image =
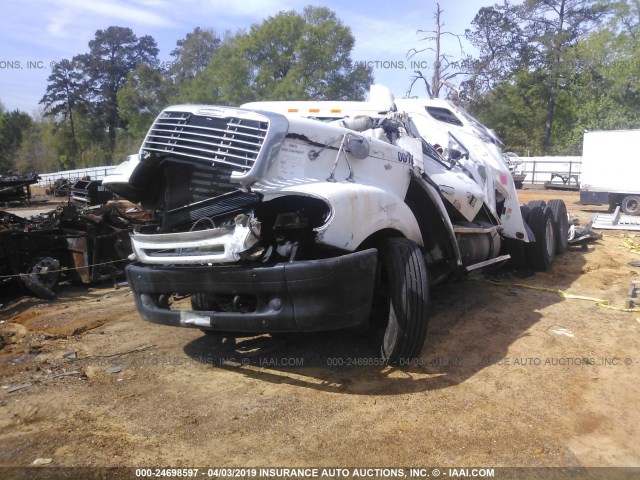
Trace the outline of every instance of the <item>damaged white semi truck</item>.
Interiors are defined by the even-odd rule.
[[[319,105],[297,101],[298,111],[289,104],[255,104],[246,108],[182,104],[164,109],[153,123],[137,155],[133,155],[102,183],[112,192],[155,211],[155,221],[132,233],[133,261],[125,270],[140,316],[151,322],[173,326],[198,328],[219,338],[318,331],[368,326],[383,361],[398,362],[419,356],[427,333],[430,288],[442,280],[514,258],[541,270],[549,267],[557,250],[566,248],[566,208],[560,200],[548,206],[541,202],[524,209],[519,205],[514,184],[495,140],[465,124],[434,146],[428,141],[434,116],[403,104],[403,112],[390,98],[380,101],[323,103],[335,118],[311,118]],[[173,299],[191,295],[191,309],[179,309]]]

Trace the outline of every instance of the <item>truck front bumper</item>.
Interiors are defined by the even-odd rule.
[[[126,267],[127,279],[133,293],[137,308],[144,319],[154,323],[229,333],[246,334],[278,332],[309,332],[344,328],[365,322],[370,316],[377,260],[377,250],[372,249],[333,258],[282,263],[271,266],[186,266],[182,265],[164,266],[135,263]],[[223,311],[175,310],[169,306],[171,294],[184,295],[202,293],[230,299]]]

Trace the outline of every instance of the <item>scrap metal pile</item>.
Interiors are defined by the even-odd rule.
[[[69,196],[71,187],[75,180],[72,182],[66,178],[58,178],[50,187],[46,189],[46,194],[49,195],[59,197],[64,197]]]
[[[0,176],[0,202],[2,203],[30,201],[31,195],[30,186],[37,183],[40,177],[36,174],[30,173],[22,175],[14,174]]]
[[[62,278],[87,284],[104,279],[114,279],[122,273],[131,252],[129,233],[135,224],[146,224],[147,218],[144,213],[123,213],[124,209],[114,204],[82,210],[73,205],[60,206],[51,212],[27,219],[0,210],[0,285],[17,280],[30,292],[41,298],[54,298],[54,288]]]
[[[91,180],[89,176],[78,179],[58,178],[46,191],[47,195],[62,197],[66,196],[69,197],[71,202],[81,207],[105,204],[109,201],[115,198],[114,194],[107,190],[102,185],[102,180]]]

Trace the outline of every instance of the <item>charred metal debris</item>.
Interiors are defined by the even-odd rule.
[[[40,177],[36,174],[31,173],[22,175],[18,174],[13,174],[0,176],[0,203],[11,203],[15,202],[19,203],[31,201],[31,193],[30,186],[36,184]]]
[[[115,195],[102,186],[102,180],[92,180],[89,176],[78,179],[59,178],[46,189],[46,194],[58,197],[69,197],[70,202],[82,207],[105,204],[110,200],[114,199]]]
[[[124,212],[124,208],[117,204],[113,204],[81,210],[70,203],[47,213],[32,217],[28,219],[0,210],[0,286],[16,281],[37,297],[48,299],[55,298],[54,289],[62,279],[87,284],[106,279],[114,279],[123,273],[128,257],[132,253],[129,235],[134,225],[145,224],[150,218],[145,212]]]
[[[70,195],[70,189],[72,185],[75,181],[73,182],[66,178],[58,178],[46,190],[46,194],[49,195],[59,197],[66,197]]]

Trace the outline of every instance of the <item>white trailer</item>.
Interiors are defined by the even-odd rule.
[[[637,152],[637,147],[640,143],[640,130],[617,130],[613,131],[602,131],[584,132],[583,153],[581,169],[581,181],[580,202],[585,205],[609,205],[612,211],[618,204],[622,212],[631,215],[640,215],[640,156]]]

